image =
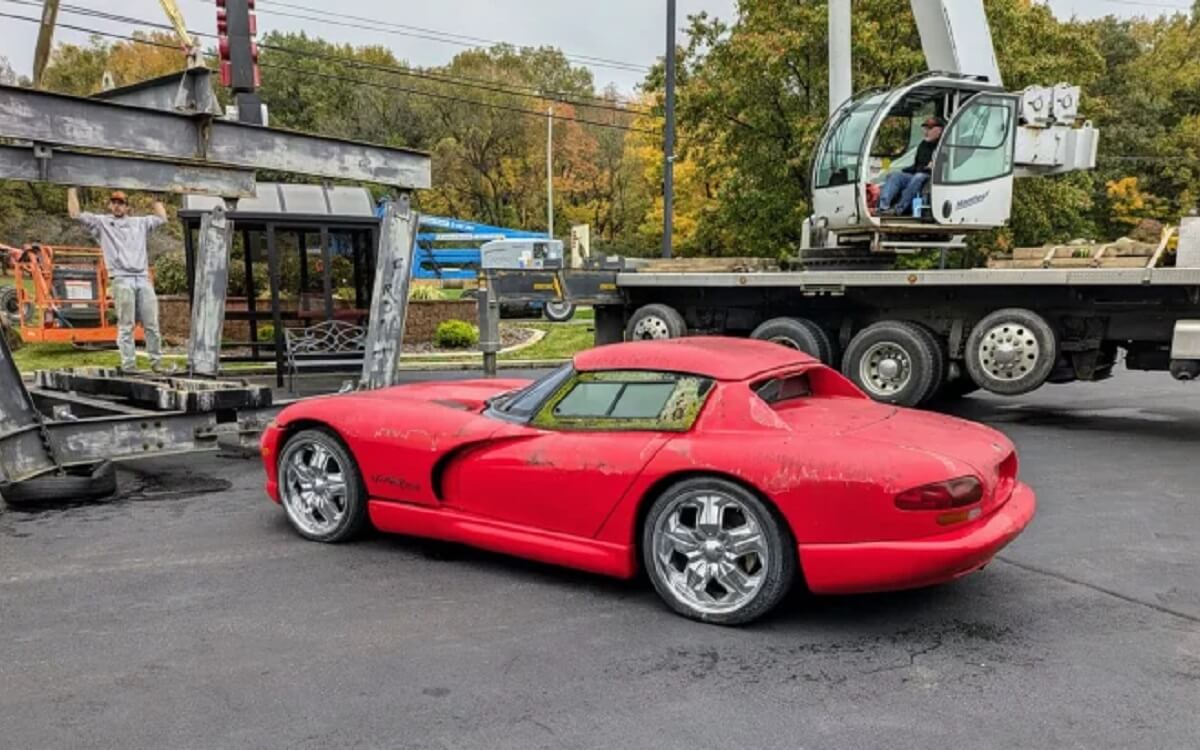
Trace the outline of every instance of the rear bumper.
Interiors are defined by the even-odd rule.
[[[834,594],[862,593],[915,588],[946,582],[977,570],[986,564],[1027,526],[1035,514],[1036,498],[1031,488],[1019,483],[1008,502],[988,517],[969,527],[917,540],[840,544],[799,544],[799,557],[806,582],[813,593]]]

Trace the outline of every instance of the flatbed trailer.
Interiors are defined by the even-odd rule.
[[[982,388],[1005,395],[1027,393],[1043,384],[1108,379],[1121,360],[1128,369],[1168,371],[1180,380],[1200,377],[1200,264],[1181,248],[1176,267],[1137,268],[692,272],[632,271],[564,270],[555,272],[491,271],[488,285],[500,299],[553,297],[596,306],[596,344],[642,338],[671,338],[686,335],[752,336],[799,348],[838,368],[877,400],[912,406]]]

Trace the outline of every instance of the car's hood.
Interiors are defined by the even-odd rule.
[[[487,399],[528,385],[531,381],[524,379],[475,379],[454,381],[435,381],[402,385],[358,394],[361,398],[368,399],[396,400],[401,399],[435,403],[448,407],[475,411],[483,408]]]

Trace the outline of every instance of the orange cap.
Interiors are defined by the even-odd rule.
[[[120,190],[114,190],[110,196],[110,201],[128,202],[126,194]]]

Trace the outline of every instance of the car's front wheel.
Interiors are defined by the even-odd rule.
[[[671,486],[653,502],[642,528],[642,546],[645,568],[660,597],[676,612],[693,619],[716,624],[735,625],[753,621],[773,609],[790,589],[797,569],[795,546],[790,533],[774,511],[751,491],[735,483],[714,477],[688,479]]]
[[[333,543],[350,540],[364,529],[367,523],[366,497],[357,467],[350,453],[336,436],[323,429],[306,429],[287,439],[280,454],[278,469],[280,497],[290,524],[301,536],[314,541]]]

